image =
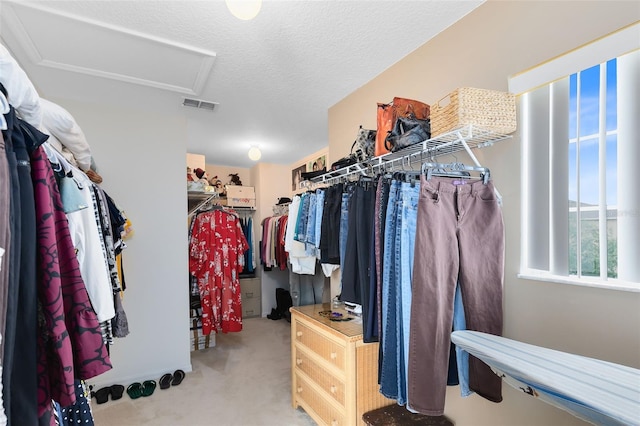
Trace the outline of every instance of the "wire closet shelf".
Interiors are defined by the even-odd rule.
[[[370,176],[383,171],[388,171],[396,169],[400,166],[410,166],[414,164],[418,165],[425,161],[432,161],[438,157],[462,151],[466,151],[477,167],[482,167],[471,149],[488,147],[499,141],[511,138],[511,135],[503,134],[479,128],[472,125],[466,125],[455,130],[445,133],[398,151],[373,158],[367,161],[354,164],[310,179],[309,184],[331,184],[354,175]]]

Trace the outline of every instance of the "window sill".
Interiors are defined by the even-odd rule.
[[[615,290],[631,292],[640,292],[640,283],[636,283],[622,280],[615,280],[603,281],[595,277],[584,277],[580,278],[568,276],[563,276],[553,275],[543,271],[529,270],[528,271],[517,274],[517,278],[539,281],[550,282],[562,284],[567,284],[580,286],[600,288],[610,290]]]

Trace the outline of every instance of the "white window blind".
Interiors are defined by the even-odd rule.
[[[640,163],[640,40],[640,24],[636,24],[511,78],[509,84],[510,91],[520,94],[522,154],[522,243],[521,276],[529,278],[640,291],[640,191],[634,190],[635,171]]]

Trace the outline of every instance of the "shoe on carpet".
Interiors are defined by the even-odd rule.
[[[183,370],[179,369],[173,373],[173,377],[171,381],[171,385],[174,386],[178,386],[182,382],[185,377],[185,373]]]
[[[111,392],[111,388],[109,387],[104,387],[93,393],[93,397],[94,395],[98,404],[102,404],[107,402],[109,398],[109,396]]]
[[[153,394],[157,385],[157,383],[153,380],[145,380],[142,385],[143,389],[142,390],[142,395],[143,397],[147,397]]]
[[[124,385],[115,384],[111,386],[110,387],[111,399],[113,400],[117,400],[121,398],[122,398],[124,390]]]
[[[274,308],[273,307],[271,313],[267,315],[267,319],[268,318],[272,320],[278,320],[282,318],[281,312]]]
[[[143,392],[143,386],[142,384],[138,382],[134,382],[127,387],[126,391],[128,395],[129,395],[131,399],[137,399],[141,397]]]
[[[173,378],[172,374],[167,373],[162,376],[159,380],[159,386],[161,390],[167,389],[171,386],[171,382]]]

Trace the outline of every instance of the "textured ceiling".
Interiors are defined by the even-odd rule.
[[[184,115],[188,119],[187,151],[206,155],[207,163],[244,167],[253,165],[246,154],[250,145],[259,145],[263,153],[261,161],[288,164],[327,146],[327,109],[480,5],[483,1],[338,1],[264,1],[259,15],[253,21],[242,21],[232,17],[222,0],[196,1],[74,1],[11,2],[4,0],[0,2],[0,36],[24,68],[43,97],[106,103],[144,109],[160,113]],[[181,107],[184,96],[220,103],[213,112]]]

